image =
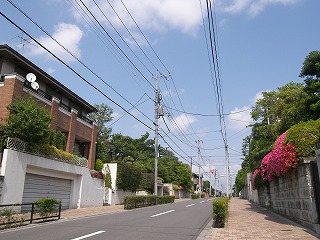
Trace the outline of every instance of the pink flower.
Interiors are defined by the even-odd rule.
[[[256,188],[254,184],[254,181],[257,175],[260,171],[260,169],[258,168],[256,169],[255,170],[252,176],[252,180],[251,181],[253,190],[257,189]]]
[[[290,143],[283,147],[283,143],[286,136],[286,131],[277,139],[274,147],[272,151],[265,156],[262,160],[260,166],[262,179],[265,181],[271,182],[274,176],[282,176],[289,172],[292,168],[297,168],[297,164],[298,164],[294,146]]]

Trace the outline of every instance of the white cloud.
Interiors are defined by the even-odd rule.
[[[285,5],[289,5],[294,4],[299,0],[257,0],[259,1],[254,1],[250,6],[249,11],[249,15],[254,16],[258,15],[260,13],[269,5],[280,4]]]
[[[78,58],[82,57],[81,56],[81,52],[79,47],[81,39],[82,39],[83,33],[79,27],[75,25],[66,23],[60,23],[55,26],[53,35],[51,36],[55,39],[63,46],[67,49]],[[43,36],[37,39],[37,40],[48,49],[64,61],[68,62],[77,61],[68,53],[53,40],[47,36]],[[26,50],[28,50],[27,54],[34,56],[42,55],[49,56],[49,54],[44,49],[40,47],[31,46]]]
[[[56,70],[52,68],[48,68],[46,71],[49,75],[53,74],[55,71]]]
[[[148,30],[154,32],[162,32],[171,29],[178,29],[185,33],[193,35],[202,23],[202,18],[200,8],[199,0],[155,0],[151,1],[131,0],[123,0],[127,9],[129,10],[131,14],[142,30]],[[91,1],[85,0],[84,3],[103,25],[111,27],[109,21],[118,29],[124,29],[124,27],[120,20],[113,10],[114,8],[117,13],[126,26],[128,28],[133,31],[137,31],[135,24],[125,8],[119,0],[111,0],[109,1],[113,8],[112,9],[108,2],[101,0],[97,0],[98,7]],[[74,16],[78,19],[83,19],[75,9],[72,9]],[[100,12],[99,7],[104,13],[104,15]]]
[[[253,123],[250,112],[251,107],[249,106],[245,106],[240,108],[236,107],[231,113],[228,117],[228,122],[229,122],[228,126],[230,129],[237,130],[242,130],[248,126],[248,125]]]
[[[220,10],[227,13],[234,14],[244,12],[253,17],[258,15],[268,7],[272,5],[280,4],[283,5],[291,5],[296,4],[296,3],[301,0],[230,0],[228,1],[222,0],[217,3]]]
[[[194,116],[185,114],[181,114],[173,119],[174,120],[166,121],[166,123],[168,127],[171,132],[175,132],[186,131],[190,126],[191,125],[197,121],[197,120]],[[161,118],[160,121],[159,121],[162,128],[165,129],[167,128],[165,124]]]

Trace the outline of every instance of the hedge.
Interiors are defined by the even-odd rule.
[[[159,196],[157,197],[153,195],[149,195],[151,196],[125,196],[124,199],[124,209],[131,209],[145,207],[155,205],[157,198],[157,202],[159,205],[164,204],[170,203],[174,203],[175,199],[175,196]]]
[[[223,228],[225,225],[227,219],[228,211],[228,206],[229,198],[227,197],[222,197],[215,199],[212,204],[213,204],[213,214],[214,226],[219,228]]]

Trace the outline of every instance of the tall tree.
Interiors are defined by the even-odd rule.
[[[96,159],[102,160],[103,162],[107,162],[108,146],[109,148],[110,142],[109,140],[112,129],[110,127],[106,127],[106,123],[110,122],[113,118],[112,115],[113,111],[110,107],[103,103],[99,104],[94,104],[94,106],[97,110],[97,112],[91,113],[90,112],[89,117],[97,124],[97,128]]]
[[[309,54],[305,59],[301,70],[300,77],[304,77],[305,78],[304,83],[305,81],[305,91],[308,95],[305,101],[306,103],[307,108],[308,112],[308,119],[312,119],[315,120],[319,118],[320,118],[320,62],[320,51],[313,51],[309,53]]]

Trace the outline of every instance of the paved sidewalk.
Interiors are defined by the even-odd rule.
[[[232,198],[230,202],[229,215],[228,222],[225,228],[214,228],[208,238],[208,240],[234,240],[269,239],[275,240],[279,239],[302,240],[300,239],[307,240],[320,239],[320,236],[309,230],[304,228],[300,225],[297,224],[255,204],[251,203],[247,200],[236,198]]]

